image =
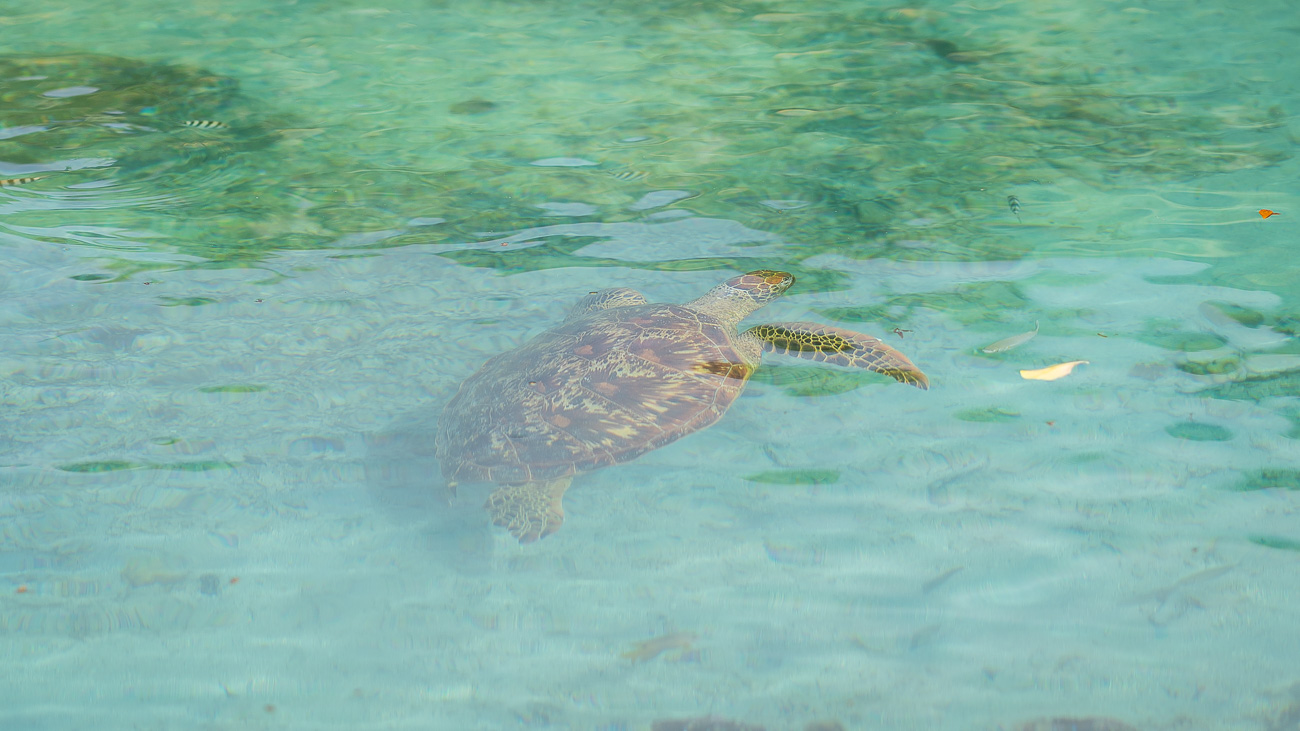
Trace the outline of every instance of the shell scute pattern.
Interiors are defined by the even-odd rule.
[[[448,442],[439,446],[442,452],[461,455],[452,480],[507,482],[555,479],[629,460],[716,421],[733,401],[752,369],[732,343],[725,326],[702,314],[674,305],[654,304],[599,311],[569,320],[516,350],[495,357],[464,383],[443,417],[453,420],[440,433]],[[474,409],[458,409],[458,403],[481,405]]]
[[[629,460],[716,422],[737,398],[765,352],[779,352],[818,361],[880,372],[925,390],[928,378],[904,355],[875,337],[813,322],[778,322],[737,330],[746,316],[783,294],[795,282],[792,274],[771,270],[758,270],[726,280],[685,305],[651,304],[636,291],[622,287],[590,293],[575,305],[563,322],[508,353],[493,358],[466,380],[445,408],[434,445],[450,489],[461,480],[498,482],[485,505],[494,525],[504,527],[523,544],[554,534],[566,520],[562,497],[575,474]]]

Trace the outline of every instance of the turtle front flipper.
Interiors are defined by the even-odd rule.
[[[551,481],[506,485],[491,493],[485,506],[489,512],[495,525],[504,527],[522,543],[530,543],[553,533],[564,523],[562,496],[572,480],[569,476]]]
[[[646,304],[648,301],[645,296],[638,292],[629,288],[610,288],[591,293],[579,301],[570,312],[567,319],[571,319],[601,310]]]
[[[764,351],[791,355],[817,361],[867,369],[890,376],[901,382],[928,390],[929,384],[927,376],[903,354],[875,337],[835,327],[808,322],[780,322],[755,326],[744,334],[759,339]]]

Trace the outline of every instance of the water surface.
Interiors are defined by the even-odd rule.
[[[1296,600],[1300,495],[1300,272],[1295,251],[1297,73],[1289,5],[1163,2],[790,3],[230,2],[49,2],[0,9],[0,178],[41,178],[0,188],[0,659],[6,671],[0,725],[28,728],[503,728],[648,729],[655,720],[711,716],[781,730],[834,720],[847,729],[1000,729],[1048,718],[1113,718],[1140,728],[1291,729],[1300,713]],[[431,445],[441,407],[481,362],[554,324],[588,290],[628,285],[657,301],[685,302],[733,273],[761,267],[793,271],[796,288],[748,321],[811,320],[885,337],[930,374],[933,390],[773,357],[719,425],[624,465],[577,478],[561,532],[523,548],[486,520],[483,485],[447,497]],[[1017,372],[1077,359],[1090,362],[1057,382],[1024,381]],[[1037,337],[1004,353],[979,349],[1037,324]]]

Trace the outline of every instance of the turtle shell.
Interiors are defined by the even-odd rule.
[[[512,483],[553,479],[626,461],[716,422],[741,392],[760,355],[737,347],[736,328],[700,312],[678,305],[648,304],[603,310],[570,319],[509,352],[495,356],[463,383],[442,414],[435,446],[447,481]]]

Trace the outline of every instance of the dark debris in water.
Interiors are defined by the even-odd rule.
[[[1057,717],[1033,720],[1016,727],[1016,731],[1138,731],[1137,728],[1117,719],[1102,717]]]
[[[714,716],[674,719],[663,719],[654,721],[652,725],[652,731],[766,731],[767,727],[760,725],[750,724]],[[821,720],[808,723],[803,727],[803,731],[846,731],[846,727],[837,720]]]
[[[963,52],[953,42],[940,39],[928,39],[923,42],[937,56],[954,64],[973,64],[978,62],[973,54]]]
[[[652,731],[765,731],[765,727],[738,722],[716,717],[704,717],[681,719],[667,719],[654,721],[652,725]]]
[[[1300,731],[1300,683],[1293,683],[1288,689],[1282,692],[1276,702],[1278,706],[1276,713],[1270,715],[1264,726],[1264,731]]]

